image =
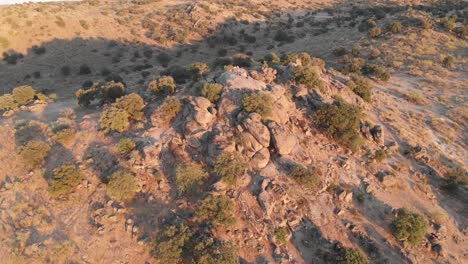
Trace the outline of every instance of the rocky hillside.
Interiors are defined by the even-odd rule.
[[[345,1],[274,1],[212,1],[85,1],[81,3],[30,4],[0,7],[6,23],[0,29],[0,45],[5,51],[0,67],[0,84],[4,90],[0,98],[0,163],[0,258],[10,263],[466,263],[467,248],[466,97],[466,3],[459,1],[424,2],[377,1],[357,3]],[[35,38],[17,44],[33,31]],[[56,22],[44,20],[53,13]],[[27,22],[36,17],[38,23]],[[48,33],[47,28],[58,28]]]

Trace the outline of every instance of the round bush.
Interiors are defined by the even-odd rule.
[[[111,175],[107,187],[107,195],[121,202],[126,202],[131,200],[135,197],[137,189],[137,182],[135,176],[128,172],[123,170],[119,170]]]
[[[112,107],[104,111],[101,116],[100,119],[101,128],[107,133],[113,131],[118,132],[122,132],[126,130],[130,127],[130,123],[129,120],[130,116],[125,110]]]
[[[52,180],[49,184],[48,192],[53,196],[57,197],[62,195],[71,193],[76,186],[80,183],[82,179],[82,175],[80,170],[76,166],[72,164],[67,164],[55,169],[54,168]]]
[[[28,169],[32,169],[42,165],[49,152],[50,148],[50,146],[46,143],[42,141],[36,140],[32,140],[34,141],[30,141],[25,145],[20,147],[19,149],[19,153],[22,158],[25,165]]]
[[[143,111],[142,111],[145,105],[144,102],[143,98],[139,95],[135,93],[132,93],[118,98],[114,105],[117,108],[125,110],[133,120],[142,120],[143,118]]]
[[[308,189],[312,190],[313,191],[318,191],[322,185],[321,174],[319,170],[315,168],[309,168],[299,165],[298,165],[290,172],[289,176],[292,178],[301,185]]]
[[[236,152],[232,153],[228,152],[223,152],[219,157],[216,162],[214,168],[215,172],[229,185],[235,185],[238,179],[244,172],[247,167],[247,165],[243,160],[240,154]]]
[[[0,111],[8,110],[16,108],[18,105],[15,100],[13,95],[9,94],[5,94],[1,96],[0,97]]]
[[[196,190],[203,182],[209,175],[199,166],[195,164],[186,164],[184,165],[178,165],[176,168],[176,184],[178,189],[182,192],[191,192]]]
[[[130,138],[124,138],[119,141],[117,147],[119,153],[124,154],[128,153],[134,149],[136,145],[135,142],[135,141]]]
[[[222,92],[223,88],[224,87],[220,84],[214,83],[203,83],[201,91],[202,96],[211,101],[209,102],[215,103],[219,100],[221,92]]]
[[[244,95],[243,102],[243,106],[246,111],[250,113],[255,112],[261,115],[264,120],[268,119],[272,114],[272,105],[273,99],[270,94],[263,92],[253,92],[248,94]]]
[[[202,200],[199,204],[196,209],[195,215],[197,220],[203,223],[210,223],[214,225],[218,225],[227,226],[231,225],[235,222],[235,218],[233,216],[234,203],[224,195],[217,196],[213,195],[209,195]]]
[[[416,244],[420,242],[423,238],[427,232],[428,226],[428,222],[424,216],[412,212],[405,208],[399,209],[397,217],[393,220],[390,227],[395,237],[400,240],[407,241],[412,244]]]
[[[21,86],[14,88],[12,91],[13,96],[16,102],[21,105],[24,105],[34,100],[35,94],[36,96],[36,91],[30,86]]]

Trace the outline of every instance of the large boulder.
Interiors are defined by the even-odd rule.
[[[272,141],[277,151],[280,155],[286,155],[290,154],[293,150],[297,143],[297,139],[290,129],[283,125],[281,125],[275,122],[270,122],[268,125],[269,129],[270,129]]]
[[[259,151],[252,157],[251,164],[254,169],[262,169],[266,167],[269,162],[270,158],[270,154],[267,148],[263,148],[263,149]]]
[[[244,120],[243,124],[245,128],[261,145],[265,147],[269,147],[270,143],[270,133],[267,127],[262,123],[262,119],[260,115],[256,113],[252,113]]]

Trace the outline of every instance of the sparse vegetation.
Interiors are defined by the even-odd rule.
[[[336,257],[336,263],[343,264],[365,264],[369,263],[367,259],[363,253],[358,249],[354,248],[343,248],[343,249],[340,254]]]
[[[289,176],[290,177],[303,187],[315,192],[319,190],[322,186],[321,173],[317,168],[308,168],[301,165],[296,165],[290,173]]]
[[[228,152],[223,152],[218,158],[215,164],[214,169],[217,174],[221,176],[221,177],[227,184],[231,185],[235,185],[239,177],[240,177],[247,167],[247,165],[242,158],[242,156],[236,152],[232,153]]]
[[[284,227],[278,227],[280,228],[276,228],[274,232],[275,239],[281,244],[283,244],[283,245],[287,243],[288,233],[286,228]]]
[[[178,113],[182,111],[182,105],[178,98],[172,96],[167,98],[164,104],[162,104],[158,111],[159,115],[157,116],[159,117],[157,121],[163,123],[167,123],[173,120],[178,114]]]
[[[243,106],[246,111],[250,113],[255,112],[259,114],[265,120],[267,120],[272,114],[272,108],[273,98],[268,93],[262,92],[253,92],[248,94],[244,95],[243,102]]]
[[[444,187],[447,189],[452,191],[465,186],[468,185],[468,175],[466,171],[461,168],[457,168],[448,172],[444,175],[445,177],[444,182],[445,180]]]
[[[80,170],[73,164],[66,164],[54,169],[52,179],[49,184],[48,192],[55,197],[59,197],[71,193],[74,189],[82,180],[82,175]]]
[[[107,187],[107,195],[117,200],[122,202],[126,202],[131,200],[135,197],[137,189],[137,181],[134,175],[126,170],[120,170],[115,172],[110,176],[109,181]]]
[[[399,209],[397,217],[393,220],[390,227],[391,227],[392,232],[397,239],[408,242],[411,244],[416,244],[420,242],[427,232],[428,227],[428,223],[427,219],[423,216],[412,212],[405,208]]]

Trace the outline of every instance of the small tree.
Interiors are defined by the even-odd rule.
[[[295,70],[294,77],[296,82],[302,84],[306,85],[309,89],[316,88],[314,87],[322,88],[323,84],[320,78],[321,76],[321,69],[317,66],[303,67],[305,66],[297,66]]]
[[[209,176],[199,165],[193,164],[186,164],[184,165],[178,165],[176,168],[176,184],[178,189],[182,192],[190,192],[194,191],[202,185],[203,181]]]
[[[137,182],[134,175],[127,171],[124,170],[120,170],[115,172],[110,176],[109,181],[107,187],[107,195],[114,198],[119,201],[124,202],[130,201],[135,197],[137,189]]]
[[[314,191],[318,191],[322,185],[321,174],[321,173],[318,169],[314,168],[309,168],[299,165],[294,167],[294,169],[290,172],[289,176],[295,180],[298,183],[306,188],[311,190]]]
[[[428,222],[424,216],[412,212],[405,208],[399,209],[397,217],[393,220],[390,227],[395,237],[400,240],[407,241],[412,244],[416,244],[419,243],[427,232],[428,226]]]
[[[18,105],[14,98],[14,96],[10,94],[5,94],[1,96],[0,97],[0,111],[8,110],[16,108]]]
[[[55,169],[54,168],[52,180],[49,184],[48,192],[53,196],[57,197],[63,195],[71,193],[76,186],[80,183],[82,179],[82,175],[80,170],[76,166],[72,164],[67,164]]]
[[[78,105],[87,107],[88,106],[90,105],[92,101],[96,99],[99,95],[99,92],[96,87],[92,87],[88,89],[80,89],[76,92],[77,102],[78,100]]]
[[[12,91],[13,96],[16,102],[21,105],[24,105],[34,100],[35,94],[36,96],[36,91],[30,86],[21,86],[14,88]]]
[[[217,196],[211,195],[207,195],[198,205],[195,214],[196,219],[200,222],[205,223],[210,223],[214,225],[228,226],[233,224],[235,222],[235,218],[233,217],[234,203],[230,199],[223,195]]]
[[[50,148],[50,146],[46,143],[42,141],[38,140],[32,140],[27,143],[19,148],[19,153],[23,160],[25,166],[29,169],[33,169],[39,166],[43,163],[49,152]]]
[[[211,101],[209,102],[215,103],[219,100],[221,92],[222,92],[223,88],[224,87],[220,84],[214,83],[205,83],[207,82],[203,83],[201,91],[203,97],[204,97]]]
[[[370,81],[366,78],[361,77],[357,76],[354,76],[347,84],[351,89],[354,93],[361,97],[364,101],[369,102],[371,101],[372,87]]]
[[[103,112],[100,118],[101,129],[102,128],[107,133],[113,131],[118,132],[122,132],[126,130],[130,127],[130,123],[129,120],[130,116],[125,110],[112,107]]]
[[[125,95],[125,87],[124,83],[111,81],[111,82],[106,83],[100,87],[100,89],[101,95],[103,100],[107,102],[114,102],[116,99],[121,97]]]
[[[449,190],[456,190],[460,187],[462,187],[468,185],[468,176],[466,171],[461,168],[457,168],[454,170],[448,171],[445,175],[445,179],[444,187]]]
[[[255,112],[261,115],[264,120],[268,119],[272,114],[272,105],[273,99],[270,94],[263,92],[253,92],[248,94],[244,95],[243,102],[243,106],[246,111],[250,113]]]
[[[168,226],[160,233],[155,241],[153,248],[153,253],[158,259],[162,263],[180,263],[182,260],[184,251],[187,250],[187,244],[191,239],[193,235],[187,226],[183,224],[179,225],[172,225]]]
[[[240,154],[236,152],[232,153],[228,152],[223,152],[219,157],[216,162],[214,168],[215,172],[229,185],[235,185],[238,179],[244,172],[247,167],[247,163],[245,163]]]
[[[143,111],[142,111],[145,105],[144,102],[143,98],[139,95],[135,93],[132,93],[119,98],[118,98],[114,105],[117,108],[125,110],[133,120],[142,120],[143,118]]]

